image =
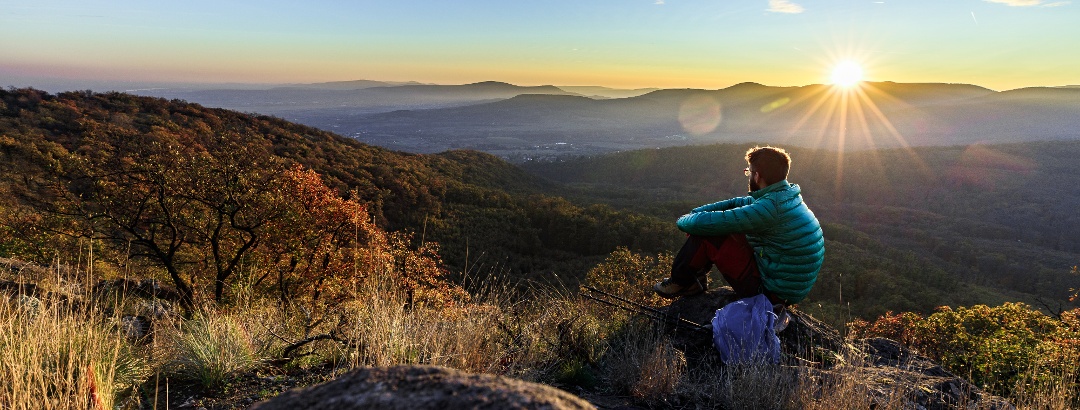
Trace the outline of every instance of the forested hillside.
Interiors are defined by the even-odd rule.
[[[1065,308],[1069,287],[1076,287],[1077,278],[1068,273],[1080,258],[1080,191],[1075,188],[1080,182],[1080,142],[1047,142],[1001,145],[975,145],[845,152],[792,149],[793,163],[790,180],[801,185],[806,200],[824,225],[827,247],[826,262],[820,280],[809,298],[814,302],[841,303],[830,316],[852,315],[875,316],[887,311],[928,311],[939,305],[997,304],[1006,300],[1021,300],[1056,311]],[[584,202],[601,202],[670,220],[698,205],[746,193],[743,153],[750,145],[741,144],[634,151],[590,158],[526,165],[531,172],[577,188],[562,194]]]
[[[284,176],[297,166],[316,172],[329,188],[364,205],[373,222],[386,230],[411,233],[412,247],[440,245],[439,253],[452,271],[459,273],[468,265],[471,274],[499,272],[545,280],[555,268],[585,269],[586,263],[603,257],[621,245],[653,252],[668,248],[674,229],[663,221],[602,206],[578,207],[563,199],[538,193],[545,183],[492,156],[475,152],[450,152],[434,155],[411,155],[368,146],[340,136],[270,117],[259,117],[182,102],[112,93],[73,92],[53,95],[30,89],[0,91],[0,188],[3,192],[0,253],[49,262],[60,244],[91,238],[116,264],[141,262],[187,278],[186,269],[197,269],[194,260],[212,261],[225,283],[193,283],[219,296],[243,255],[269,244],[266,236],[279,216],[273,201]],[[214,254],[187,255],[195,250],[193,242],[206,242]]]

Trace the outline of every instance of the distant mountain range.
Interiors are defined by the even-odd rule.
[[[341,81],[317,83],[299,84],[291,84],[273,88],[279,89],[282,88],[305,89],[340,90],[354,90],[377,87],[384,87],[408,85],[424,85],[416,81],[400,82],[390,82],[367,80],[352,80],[350,81]]]
[[[592,86],[557,86],[562,90],[575,93],[593,98],[625,98],[638,96],[659,90],[659,88],[620,89],[606,87]]]
[[[642,89],[628,90],[582,86],[520,86],[492,81],[461,85],[439,85],[358,80],[332,83],[299,84],[261,89],[152,89],[133,92],[140,95],[181,99],[209,106],[273,115],[358,139],[364,142],[410,152],[438,152],[450,149],[476,149],[519,161],[570,155],[584,155],[626,150],[709,143],[753,141],[837,150],[998,142],[1080,139],[1080,88],[1073,86],[1018,89],[1000,92],[973,85],[961,84],[871,82],[856,90],[841,90],[828,85],[776,87],[747,82],[717,90],[683,89]]]
[[[434,85],[414,83],[397,84],[360,80],[354,81],[285,86],[257,90],[237,89],[179,90],[163,89],[135,90],[133,94],[185,100],[212,107],[264,114],[277,115],[317,112],[330,115],[374,113],[405,109],[427,109],[501,100],[524,94],[576,95],[552,86],[525,87],[492,81],[461,85]]]
[[[366,142],[414,152],[434,152],[454,148],[479,149],[514,159],[569,154],[591,154],[622,150],[709,143],[754,141],[829,149],[868,149],[886,147],[966,144],[976,142],[1008,142],[1080,139],[1080,88],[1029,88],[1000,92],[965,84],[903,84],[884,82],[865,84],[861,91],[844,93],[829,86],[772,87],[748,82],[719,90],[659,90],[641,96],[611,100],[600,100],[564,95],[525,95],[486,104],[427,110],[405,110],[375,114],[328,117],[298,115],[290,119],[321,127],[329,126]]]

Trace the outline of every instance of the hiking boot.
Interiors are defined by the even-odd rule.
[[[676,283],[670,278],[665,278],[664,280],[654,285],[654,291],[660,296],[664,298],[671,299],[687,296],[692,296],[700,294],[704,292],[703,280],[698,279],[689,285],[681,285]]]
[[[784,330],[789,324],[791,319],[791,315],[783,304],[776,304],[772,307],[774,308],[774,313],[777,313],[777,319],[774,324],[774,333],[778,334]]]
[[[782,315],[782,313],[783,313],[787,311],[787,305],[784,303],[773,303],[772,306],[773,313],[775,313],[778,317]]]

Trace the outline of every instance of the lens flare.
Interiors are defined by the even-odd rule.
[[[722,111],[720,103],[710,96],[698,94],[690,97],[681,103],[678,114],[678,119],[683,129],[688,132],[694,135],[701,135],[709,133],[716,129],[722,120]]]
[[[761,107],[760,110],[763,113],[768,113],[781,107],[791,102],[791,98],[787,97],[784,97],[773,101]]]

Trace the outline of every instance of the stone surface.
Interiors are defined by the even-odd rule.
[[[428,366],[396,366],[387,368],[361,368],[346,374],[332,381],[304,389],[293,389],[267,401],[253,405],[251,410],[358,409],[595,409],[592,405],[574,395],[550,386],[499,376],[484,374],[472,374],[442,367]]]

